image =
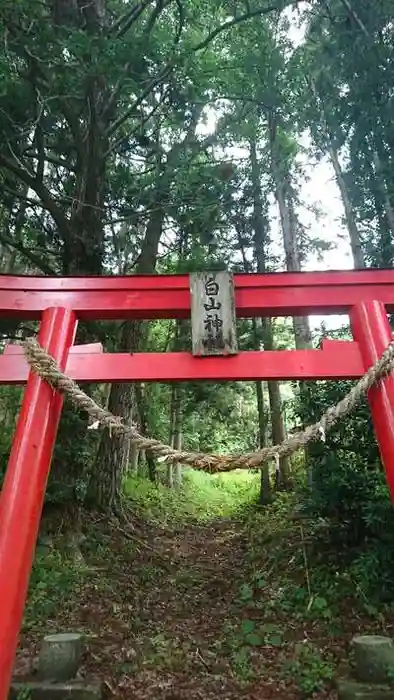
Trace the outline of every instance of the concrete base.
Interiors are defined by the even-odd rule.
[[[355,680],[345,679],[338,679],[336,682],[339,700],[394,700],[394,688],[387,685],[380,685],[363,683]]]
[[[30,700],[102,700],[102,684],[98,681],[72,681],[64,683],[54,683],[46,681],[28,682],[12,682],[9,695],[7,700],[17,700],[21,697],[26,697]]]

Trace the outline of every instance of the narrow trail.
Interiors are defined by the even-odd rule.
[[[223,521],[211,525],[183,527],[174,532],[151,531],[144,542],[139,545],[106,527],[95,533],[97,547],[85,558],[92,570],[72,597],[62,599],[60,591],[58,609],[45,622],[45,633],[68,629],[85,631],[88,636],[89,646],[82,672],[86,675],[95,674],[103,679],[107,697],[142,700],[183,700],[219,698],[225,700],[244,698],[265,700],[284,697],[288,700],[299,697],[296,691],[286,686],[277,671],[280,649],[260,647],[256,652],[260,672],[256,678],[248,678],[249,669],[240,659],[236,672],[232,660],[231,644],[234,637],[231,626],[237,616],[234,603],[241,585],[245,580],[245,567],[248,545],[246,533],[235,522]],[[19,662],[35,653],[42,630],[36,629],[22,634],[22,649]]]
[[[234,676],[223,653],[224,628],[230,617],[230,607],[242,578],[243,562],[248,542],[242,533],[237,532],[234,523],[226,522],[204,527],[198,526],[183,528],[174,535],[161,538],[160,542],[155,542],[156,551],[160,551],[171,564],[169,568],[156,573],[159,577],[139,596],[138,608],[144,623],[142,644],[150,639],[145,652],[148,658],[152,652],[148,648],[153,646],[154,668],[143,668],[126,682],[135,698],[162,698],[168,700],[179,700],[188,698],[228,698],[251,697]],[[160,561],[155,561],[154,552],[149,563],[160,568]],[[141,573],[140,562],[134,562],[133,568]],[[143,569],[150,564],[145,562]]]

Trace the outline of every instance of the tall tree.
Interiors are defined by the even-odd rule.
[[[267,211],[267,202],[264,207],[261,185],[261,180],[256,141],[251,139],[249,146],[252,190],[253,194],[253,210],[254,250],[258,272],[263,273],[267,271],[266,256],[268,237],[267,217],[264,212]],[[282,410],[282,405],[279,381],[269,381],[268,386],[272,431],[272,439],[274,444],[279,444],[283,442],[286,436]],[[275,349],[271,318],[261,318],[263,333],[264,350],[271,351]],[[288,457],[282,457],[279,462],[280,474],[280,482],[287,487],[289,480],[289,462]],[[270,498],[269,485],[269,479],[267,475],[268,465],[264,465],[262,472],[262,480],[261,499]],[[262,411],[263,406],[260,394],[260,386],[257,390],[258,405]],[[264,418],[260,415],[260,424],[264,425]]]

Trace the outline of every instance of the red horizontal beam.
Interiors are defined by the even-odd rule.
[[[190,316],[189,275],[153,276],[69,278],[0,276],[0,316],[38,319],[46,307],[61,306],[74,309],[80,319],[125,319],[186,318]],[[390,312],[394,312],[394,270],[369,270],[367,271],[255,274],[238,274],[234,276],[236,307],[238,317],[300,315],[346,313],[356,304],[365,301],[375,300],[383,302]]]
[[[212,357],[198,358],[186,353],[86,354],[72,353],[68,360],[66,373],[78,382],[100,383],[141,381],[146,382],[161,382],[206,380],[210,381],[239,380],[250,381],[268,379],[286,380],[335,379],[358,378],[365,372],[357,343],[338,341],[325,341],[320,350],[304,350],[261,352],[251,351],[228,357]],[[0,384],[21,384],[27,380],[28,370],[25,358],[21,355],[1,355],[0,360]]]
[[[183,289],[189,287],[188,274],[172,275],[149,275],[70,277],[35,276],[29,275],[13,276],[0,274],[0,289],[21,289],[39,291],[113,291],[155,289]],[[354,285],[355,281],[364,285],[389,284],[394,284],[394,269],[375,269],[371,268],[367,270],[298,272],[287,272],[256,274],[252,273],[238,273],[234,275],[235,283],[243,287],[278,286],[282,287],[305,286],[329,286],[334,283],[344,286]]]

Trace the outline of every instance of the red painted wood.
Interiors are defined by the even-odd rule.
[[[218,381],[231,380],[286,379],[314,379],[357,378],[363,374],[363,364],[357,344],[352,342],[333,342],[325,341],[321,350],[313,350],[258,352],[243,352],[236,356],[197,358],[188,353],[160,353],[110,354],[70,353],[65,372],[78,382],[101,383],[142,381],[146,382],[203,380]],[[20,384],[27,380],[28,369],[24,356],[19,355],[2,356],[0,358],[0,384]]]
[[[366,270],[346,272],[286,273],[258,275],[235,275],[235,298],[238,317],[347,313],[355,306],[351,313],[355,342],[325,341],[321,350],[270,352],[249,352],[226,358],[195,358],[190,353],[102,354],[99,344],[80,346],[70,351],[76,327],[76,316],[84,320],[186,318],[190,316],[189,279],[187,275],[95,278],[0,277],[0,318],[42,319],[39,341],[58,361],[61,367],[76,380],[83,382],[207,380],[306,379],[358,378],[373,363],[392,339],[386,311],[394,312],[394,270]],[[0,501],[0,700],[6,700],[34,550],[48,473],[63,399],[35,375],[28,375],[28,368],[20,349],[7,349],[0,359],[0,383],[23,383],[28,379]],[[394,501],[394,377],[390,376],[370,392],[371,411],[391,494]]]
[[[74,278],[20,277],[0,277],[0,316],[29,319],[38,319],[45,308],[52,306],[61,306],[74,309],[80,319],[171,318],[185,318],[190,316],[189,280],[187,275],[163,276],[151,276],[138,277]],[[265,315],[289,315],[347,313],[352,306],[358,303],[376,299],[385,303],[390,311],[394,311],[394,270],[372,270],[368,271],[258,274],[254,275],[234,275],[237,316],[242,317]]]
[[[1,523],[0,536],[0,700],[6,700],[8,692],[30,574],[50,464],[62,407],[62,396],[53,391],[49,385],[34,374],[30,374],[17,425],[8,466],[1,493],[0,504]],[[76,318],[72,311],[60,308],[47,310],[43,316],[38,340],[59,363],[64,369],[69,349],[73,342],[76,328]],[[7,359],[21,360],[17,355]]]
[[[70,277],[58,277],[23,275],[19,276],[12,276],[0,274],[0,290],[19,289],[41,291],[85,291],[89,290],[98,291],[129,290],[140,291],[148,289],[158,290],[171,289],[189,289],[189,278],[188,274],[172,275],[149,275]],[[352,286],[356,284],[370,285],[385,284],[394,284],[394,269],[369,269],[367,270],[296,272],[261,273],[238,273],[234,275],[235,286],[244,287],[265,287],[321,286],[326,287],[332,284],[347,286]]]
[[[375,363],[392,340],[392,333],[384,305],[378,301],[359,303],[351,312],[351,323],[354,337],[358,342],[364,366],[364,371]],[[391,374],[370,390],[368,397],[376,436],[385,471],[392,501],[394,501],[394,373]]]

